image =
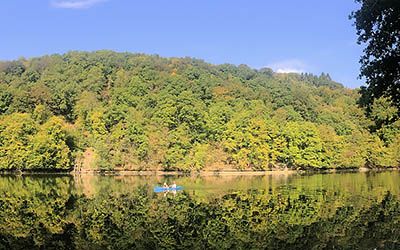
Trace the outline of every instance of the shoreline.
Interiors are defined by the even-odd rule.
[[[259,171],[221,170],[198,171],[192,172],[174,171],[142,170],[106,170],[108,171],[100,170],[69,171],[63,172],[47,171],[39,171],[35,172],[25,171],[0,171],[0,176],[3,175],[92,175],[115,176],[251,176],[274,175],[312,174],[323,174],[346,173],[359,173],[374,172],[395,171],[399,171],[400,168],[359,168],[357,169],[336,169],[314,170],[295,170],[291,169]]]

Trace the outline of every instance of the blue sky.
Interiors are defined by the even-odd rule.
[[[72,50],[89,50],[109,49],[117,51],[139,52],[170,57],[180,57],[187,56],[199,58],[215,64],[225,63],[246,64],[253,68],[270,67],[279,72],[292,71],[296,72],[329,73],[333,79],[353,88],[361,85],[362,81],[357,79],[359,68],[358,61],[363,49],[356,43],[355,30],[348,16],[352,10],[356,10],[359,6],[351,0],[333,0],[329,1],[315,0],[279,0],[274,1],[260,0],[149,0],[145,1],[131,0],[1,0],[0,5],[1,40],[0,59],[4,60],[66,52]]]

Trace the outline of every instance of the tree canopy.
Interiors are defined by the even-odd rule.
[[[365,44],[364,55],[360,58],[361,68],[361,76],[366,78],[367,87],[362,89],[363,98],[362,103],[368,106],[372,105],[374,99],[382,97],[391,97],[394,104],[400,107],[400,1],[396,0],[355,0],[361,4],[361,8],[350,15],[354,19],[358,37],[358,43]]]
[[[245,65],[213,65],[194,58],[165,58],[140,54],[118,53],[110,51],[80,52],[73,51],[62,55],[52,55],[35,58],[1,62],[0,73],[0,169],[38,170],[42,169],[161,170],[178,170],[187,171],[233,169],[248,170],[264,170],[274,168],[291,168],[312,169],[374,167],[395,167],[399,165],[400,125],[398,118],[398,109],[389,98],[383,97],[372,103],[370,118],[357,104],[360,97],[357,90],[349,89],[331,79],[329,74],[278,74],[269,69],[253,69]]]

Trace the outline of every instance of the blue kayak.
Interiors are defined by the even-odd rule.
[[[154,192],[158,193],[161,192],[172,191],[176,191],[183,190],[183,187],[181,186],[176,186],[175,188],[169,187],[167,188],[159,186],[155,186],[157,187],[154,187]]]

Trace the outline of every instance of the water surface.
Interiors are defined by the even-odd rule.
[[[400,175],[398,171],[380,172],[301,175],[295,174],[278,174],[262,176],[223,176],[219,177],[101,176],[82,175],[74,176],[0,176],[0,249],[209,249],[400,249]],[[183,192],[154,193],[152,188],[165,182],[170,183],[174,181],[185,188]]]

